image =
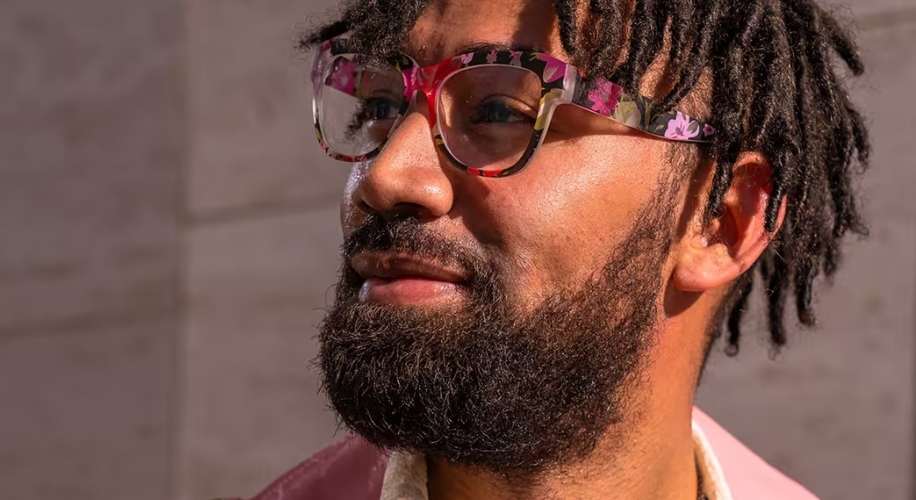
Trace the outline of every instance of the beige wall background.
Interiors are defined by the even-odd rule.
[[[324,406],[310,361],[315,355],[314,333],[335,277],[340,236],[336,206],[347,168],[326,159],[314,143],[304,58],[291,49],[297,23],[315,23],[333,14],[332,0],[0,0],[0,499],[203,499],[227,495],[249,495],[336,437],[334,419]],[[746,341],[737,359],[714,354],[697,402],[758,453],[826,499],[912,499],[916,308],[916,165],[911,149],[916,132],[916,4],[911,0],[855,0],[847,11],[859,26],[870,73],[853,92],[873,123],[875,167],[861,188],[872,224],[871,239],[850,242],[845,265],[833,287],[820,290],[821,328],[793,334],[790,348],[776,361],[768,359],[762,335]]]

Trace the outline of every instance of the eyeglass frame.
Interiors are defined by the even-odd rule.
[[[411,57],[403,54],[387,59],[404,78],[404,97],[393,125],[386,135],[372,151],[359,155],[346,155],[334,152],[321,131],[319,107],[322,91],[328,84],[318,79],[330,76],[325,74],[334,58],[343,57],[350,59],[365,56],[349,51],[349,37],[341,36],[323,42],[319,45],[312,64],[311,79],[313,86],[313,115],[317,139],[327,155],[336,160],[354,163],[366,161],[378,155],[400,122],[407,114],[416,93],[421,91],[427,98],[429,123],[434,142],[439,150],[454,166],[474,175],[485,177],[504,177],[518,172],[527,166],[543,142],[554,112],[559,105],[572,104],[658,138],[678,142],[709,143],[716,132],[714,127],[677,110],[661,113],[654,110],[654,100],[643,95],[628,95],[621,86],[600,76],[590,83],[584,73],[574,66],[548,54],[532,51],[498,50],[471,52],[450,57],[432,66],[422,67]],[[541,85],[541,97],[531,137],[525,151],[516,163],[507,168],[492,170],[467,166],[453,155],[445,141],[437,118],[438,93],[449,77],[462,70],[482,65],[499,65],[524,68],[539,78]]]

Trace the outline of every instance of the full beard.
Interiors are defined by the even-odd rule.
[[[464,267],[472,278],[466,286],[465,307],[451,311],[427,310],[359,302],[360,277],[345,264],[334,304],[320,326],[320,364],[324,391],[342,423],[372,444],[387,450],[405,450],[506,475],[529,476],[587,457],[614,426],[622,426],[633,409],[647,353],[653,341],[662,268],[673,233],[673,198],[662,192],[651,208],[642,208],[625,240],[615,248],[604,267],[578,289],[553,290],[534,309],[513,303],[492,262],[428,233],[422,223],[410,218],[389,219],[372,216],[344,242],[345,261],[361,250],[398,250]]]

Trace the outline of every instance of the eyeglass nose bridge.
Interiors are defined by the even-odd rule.
[[[436,67],[427,68],[414,67],[402,70],[404,80],[406,107],[409,108],[418,92],[425,96],[427,103],[427,117],[431,129],[436,128],[437,118],[437,91],[440,81],[436,76]]]

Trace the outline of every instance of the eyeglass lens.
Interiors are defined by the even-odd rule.
[[[462,69],[448,76],[439,89],[437,107],[437,113],[443,140],[450,153],[464,166],[486,170],[501,170],[512,166],[523,156],[532,137],[541,97],[541,80],[528,69],[502,65],[480,65]],[[370,153],[384,141],[394,125],[404,98],[403,76],[393,66],[372,63],[359,55],[332,59],[321,90],[319,114],[321,128],[330,148],[336,153],[353,156]]]
[[[320,93],[319,108],[320,124],[323,136],[333,152],[348,156],[358,156],[370,153],[384,141],[393,126],[404,98],[405,87],[401,73],[393,66],[374,62],[363,56],[338,56],[330,62]]]

